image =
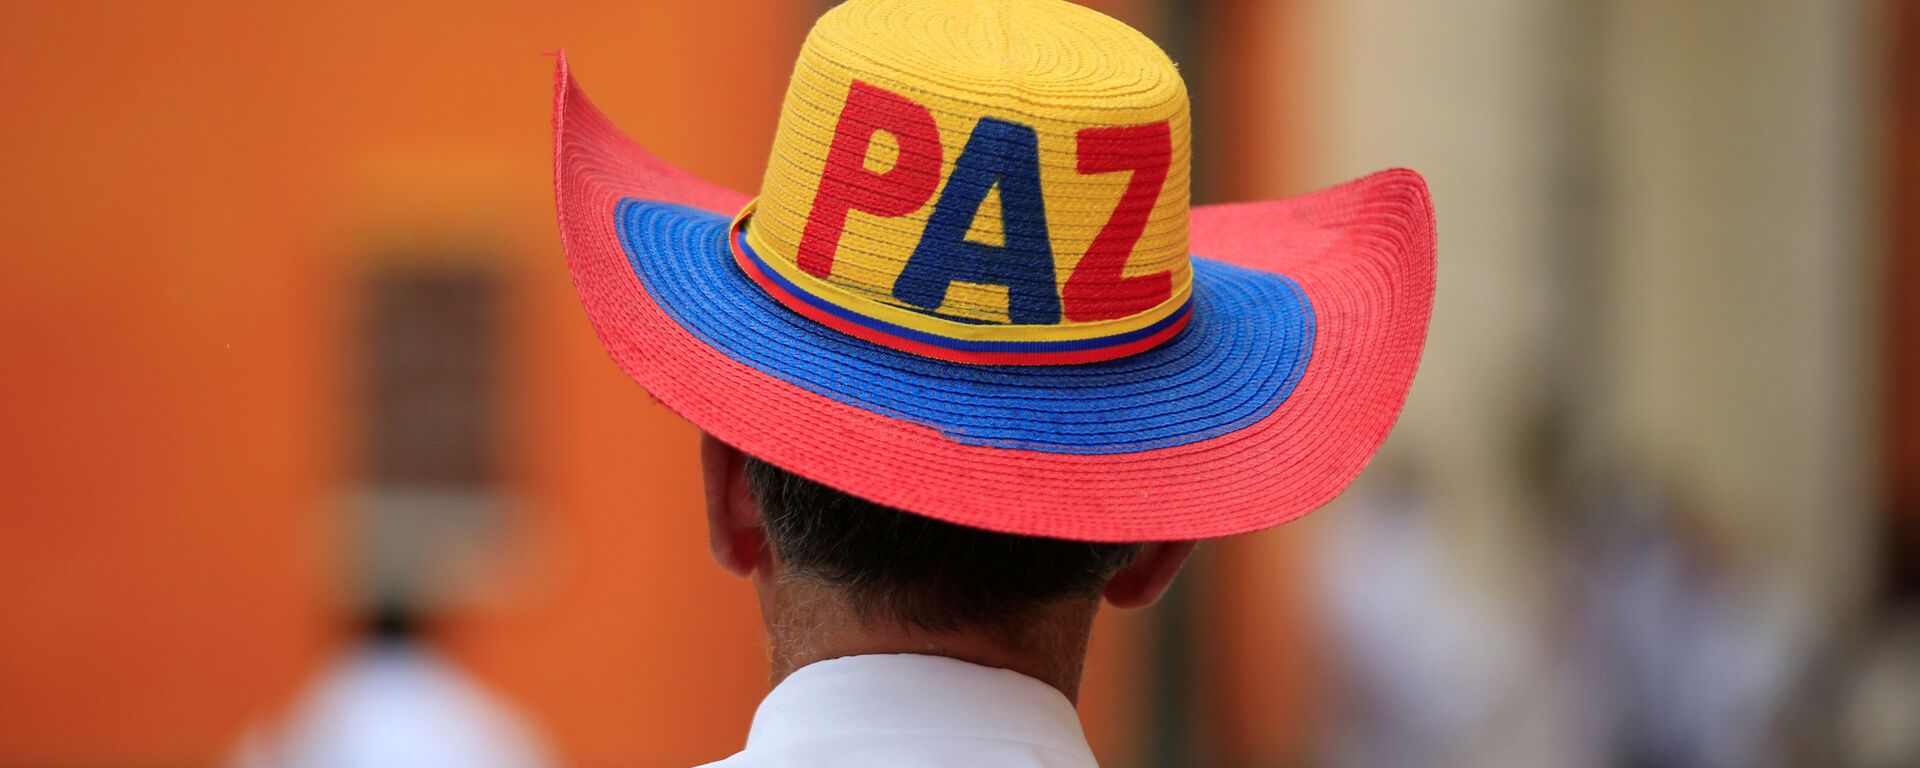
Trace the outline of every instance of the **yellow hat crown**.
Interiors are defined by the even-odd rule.
[[[758,201],[744,214],[735,252],[751,275],[790,305],[856,335],[933,356],[975,362],[1077,362],[1119,356],[1178,330],[1190,305],[1192,274],[1187,247],[1190,154],[1188,97],[1169,57],[1141,34],[1108,16],[1058,0],[851,0],[826,13],[813,27],[798,56]]]

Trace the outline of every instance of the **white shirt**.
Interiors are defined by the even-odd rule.
[[[745,750],[708,768],[801,768],[810,766],[912,768],[1019,768],[1087,768],[1096,766],[1074,707],[1060,691],[1037,680],[1011,671],[976,665],[944,657],[917,655],[863,655],[818,662],[795,671],[764,698],[754,717]]]

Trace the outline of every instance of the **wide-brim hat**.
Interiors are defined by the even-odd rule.
[[[1390,431],[1413,379],[1428,328],[1435,273],[1435,230],[1428,188],[1413,170],[1390,170],[1308,195],[1260,202],[1186,207],[1184,86],[1173,126],[1178,191],[1160,196],[1157,211],[1178,209],[1178,231],[1142,226],[1180,257],[1150,312],[1072,325],[1073,303],[1019,305],[1028,286],[1002,279],[999,324],[943,306],[919,312],[901,275],[919,267],[893,265],[894,293],[863,297],[858,282],[812,280],[780,247],[772,213],[764,240],[748,234],[758,214],[749,195],[693,177],[632,142],[589,102],[559,55],[554,122],[556,202],[567,265],[593,327],[616,364],[663,404],[720,441],[799,475],[883,505],[957,524],[1002,532],[1089,541],[1206,539],[1266,528],[1305,514],[1335,497],[1362,471]],[[836,86],[812,38],[796,70],[774,155],[787,146],[814,175],[791,187],[813,192],[835,140],[831,118],[809,119],[807,100],[852,103],[868,80],[860,73]],[[1007,225],[991,236],[1012,246],[1016,238],[1017,178],[1002,175],[998,206]],[[1036,197],[1033,210],[1054,218],[1055,241],[1071,236],[1071,203]],[[1017,128],[1050,117],[1007,118],[1048,163],[1050,132]],[[900,222],[862,214],[857,200],[838,211],[851,229]],[[950,195],[960,186],[957,137],[939,165]],[[893,85],[895,104],[940,100],[926,89]],[[1065,331],[1004,321],[1048,311]],[[905,168],[912,137],[902,129],[892,163]],[[1088,129],[1082,128],[1080,173],[1103,169],[1086,158]],[[776,180],[772,170],[757,207],[766,211]],[[933,259],[907,241],[901,259]],[[925,110],[950,126],[952,109]],[[882,179],[860,149],[870,181]],[[983,145],[978,128],[965,153]],[[808,199],[784,200],[804,213]]]

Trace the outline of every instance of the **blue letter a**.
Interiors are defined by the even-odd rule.
[[[1016,324],[1055,324],[1060,321],[1061,309],[1039,175],[1036,133],[1026,125],[984,117],[972,132],[938,200],[921,239],[893,287],[893,296],[915,307],[935,311],[942,305],[951,282],[1007,286],[1009,320]],[[985,245],[964,239],[983,202],[995,185],[999,186],[1005,245]]]

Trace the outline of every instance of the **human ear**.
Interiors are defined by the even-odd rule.
[[[1135,608],[1147,606],[1158,600],[1168,588],[1181,567],[1191,554],[1197,543],[1192,541],[1158,542],[1146,544],[1134,561],[1113,577],[1104,590],[1103,595],[1108,603],[1119,608]]]
[[[710,549],[717,563],[736,576],[747,577],[761,564],[766,541],[759,510],[746,481],[744,456],[739,450],[703,433],[700,446]]]

